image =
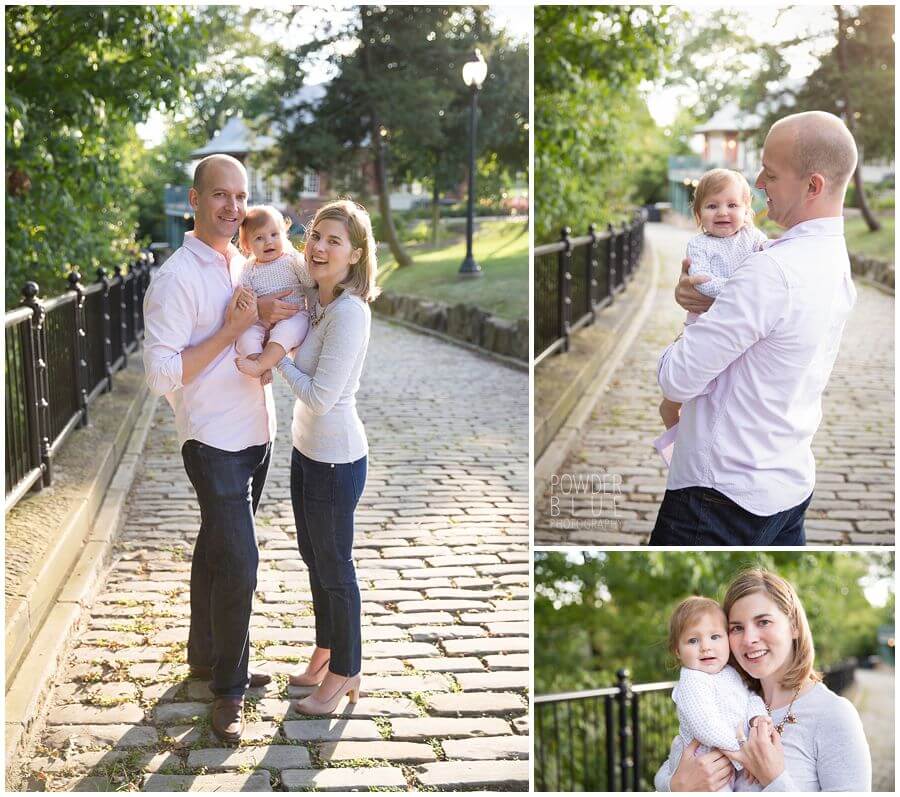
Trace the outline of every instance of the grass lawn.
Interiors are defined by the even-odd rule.
[[[392,255],[386,250],[379,265],[378,284],[389,291],[452,304],[463,303],[472,304],[508,320],[528,318],[528,229],[525,223],[486,222],[476,226],[473,245],[474,257],[483,270],[482,277],[465,279],[458,276],[458,270],[465,256],[465,238],[446,246],[434,250],[421,246],[410,246],[408,250],[414,261],[412,267],[398,269]]]
[[[861,216],[855,215],[845,219],[845,235],[848,251],[853,254],[861,255],[875,258],[882,261],[894,263],[894,234],[895,224],[893,214],[878,214],[878,219],[882,226],[880,230],[874,233],[869,230]],[[757,224],[770,238],[774,238],[783,231],[770,220],[766,219]]]

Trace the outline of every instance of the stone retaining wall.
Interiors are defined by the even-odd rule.
[[[497,317],[472,305],[460,304],[453,305],[385,291],[373,304],[374,311],[383,316],[400,319],[444,334],[495,353],[528,362],[529,352],[529,332],[527,320],[511,321]]]
[[[851,267],[853,274],[866,278],[889,288],[893,292],[895,285],[895,269],[894,264],[877,259],[850,253]]]

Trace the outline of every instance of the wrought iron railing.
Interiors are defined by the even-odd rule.
[[[597,232],[595,225],[589,225],[588,235],[572,238],[570,227],[563,228],[560,241],[536,247],[534,251],[535,308],[534,365],[555,353],[568,351],[570,335],[596,319],[597,312],[611,303],[616,295],[623,291],[637,269],[643,249],[646,210],[639,210],[619,228],[609,225],[605,231]]]
[[[9,511],[29,490],[38,490],[52,483],[52,462],[59,448],[75,428],[88,425],[88,407],[100,393],[112,390],[113,374],[126,366],[128,355],[136,348],[143,335],[143,299],[148,286],[153,256],[146,252],[125,272],[117,266],[111,278],[104,269],[98,269],[98,281],[83,287],[79,272],[73,271],[68,278],[71,289],[62,295],[42,301],[37,283],[25,283],[21,307],[6,313],[5,383],[6,397],[5,456],[5,511]]]
[[[672,741],[678,733],[678,720],[671,694],[674,682],[630,684],[628,669],[617,671],[617,683],[615,687],[534,697],[534,765],[535,787],[537,792],[605,792],[654,791],[654,775],[668,755]],[[824,683],[834,692],[841,693],[853,683],[857,660],[851,659],[824,672]]]

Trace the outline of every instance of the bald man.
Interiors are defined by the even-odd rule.
[[[856,144],[841,119],[821,111],[790,115],[773,125],[765,140],[757,187],[765,191],[769,218],[786,230],[781,237],[745,260],[714,302],[693,288],[703,277],[682,275],[675,298],[683,308],[703,314],[659,357],[658,381],[666,398],[683,403],[665,495],[651,536],[650,545],[697,546],[733,545],[764,546],[805,544],[804,519],[815,484],[815,462],[810,444],[822,418],[821,399],[838,353],[842,332],[856,298],[843,231],[843,199],[857,162]]]
[[[258,319],[255,298],[240,288],[245,259],[231,242],[245,216],[248,194],[246,171],[240,162],[226,155],[213,155],[199,162],[188,198],[194,213],[194,229],[153,278],[144,303],[145,323],[144,360],[146,377],[152,393],[165,396],[174,410],[177,436],[186,472],[196,492],[200,510],[200,526],[192,558],[190,590],[191,614],[187,656],[192,676],[209,680],[214,699],[210,727],[222,741],[237,743],[244,729],[243,700],[247,685],[265,685],[272,677],[263,673],[249,674],[249,628],[259,557],[253,520],[266,479],[275,431],[275,413],[271,388],[241,374],[234,365],[236,339]]]

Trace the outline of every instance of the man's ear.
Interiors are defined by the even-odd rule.
[[[197,190],[191,186],[188,193],[188,197],[189,205],[196,211],[198,207],[199,201],[199,196]]]
[[[826,186],[826,179],[822,174],[817,173],[810,174],[807,192],[808,192],[808,198],[813,199],[821,197],[825,194]]]

